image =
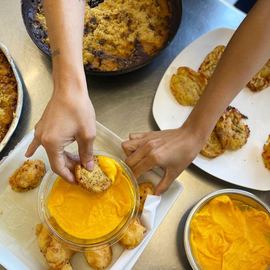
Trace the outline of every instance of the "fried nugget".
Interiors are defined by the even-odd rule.
[[[66,264],[59,269],[60,270],[72,270],[73,269],[70,263],[68,263]]]
[[[205,58],[200,66],[198,71],[204,75],[207,79],[211,79],[210,78],[214,72],[215,69],[225,49],[225,46],[221,45],[215,47]]]
[[[72,270],[72,267],[69,262],[74,252],[69,249],[63,245],[54,238],[53,238],[49,232],[43,224],[38,224],[36,227],[36,233],[40,250],[43,254],[51,270]]]
[[[15,191],[20,192],[24,192],[33,189],[39,185],[42,179],[46,172],[46,170],[44,162],[40,160],[26,160],[22,165],[22,166],[17,169],[9,179],[9,181],[11,188]]]
[[[215,129],[214,129],[211,134],[207,141],[205,146],[203,148],[200,153],[204,156],[208,158],[214,158],[222,154],[226,150],[224,150],[220,141],[216,133]]]
[[[179,103],[184,106],[194,106],[197,102],[202,94],[207,84],[207,80],[205,76],[187,67],[179,67],[176,74],[173,75],[170,82],[170,88],[172,93],[178,102]]]
[[[216,125],[216,132],[219,139],[221,143],[223,148],[227,150],[235,150],[239,149],[244,145],[246,144],[250,133],[249,127],[247,125],[243,120],[248,118],[247,117],[240,113],[236,108],[232,107],[228,107],[226,111],[223,114],[218,121]]]
[[[251,91],[256,92],[260,91],[270,86],[270,58],[267,62],[257,74],[248,82],[247,86]]]
[[[150,182],[143,182],[145,183],[140,183],[139,186],[139,192],[140,200],[139,211],[142,212],[143,210],[145,201],[147,197],[147,195],[153,195],[154,193],[154,185]]]
[[[139,219],[134,219],[134,220],[129,226],[127,230],[121,239],[120,242],[121,245],[128,249],[132,249],[139,245],[143,239],[144,237],[144,233],[146,232],[146,228],[140,223]]]
[[[265,167],[270,170],[270,134],[266,143],[265,142],[263,149],[262,156],[264,163]]]
[[[110,246],[108,245],[107,245],[102,246],[102,247],[88,251],[84,253],[86,259],[90,267],[91,267],[96,270],[100,270],[105,269],[111,264],[112,258],[112,250]]]
[[[105,174],[101,169],[98,164],[98,160],[96,158],[94,161],[94,167],[92,171],[89,171],[84,168],[80,165],[76,165],[75,168],[75,176],[77,181],[81,186],[89,191],[92,191],[98,193],[102,192],[108,189],[112,184],[112,180],[108,177]]]

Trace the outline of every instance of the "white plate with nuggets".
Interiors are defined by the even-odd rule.
[[[10,187],[8,182],[9,176],[13,174],[14,170],[20,166],[25,160],[24,154],[33,137],[33,132],[25,136],[24,138],[10,154],[0,164],[1,177],[0,180],[0,264],[9,270],[47,270],[48,266],[45,261],[39,249],[35,232],[35,225],[41,222],[38,213],[38,188],[22,193],[14,192]],[[153,227],[147,231],[143,240],[135,249],[129,250],[125,250],[118,244],[113,245],[113,257],[112,262],[108,269],[117,270],[128,270],[132,268],[151,239],[155,232],[182,191],[182,187],[179,181],[174,181],[167,192],[161,196],[161,199],[155,213],[155,217],[152,221]],[[123,152],[121,148],[121,139],[97,122],[97,136],[94,146],[96,150],[105,151],[113,155],[123,159]],[[82,254],[77,253],[72,258],[71,263],[74,270],[91,270]],[[159,171],[152,171],[145,174],[140,181],[151,181],[156,185],[160,179]],[[41,146],[31,159],[40,159],[44,161],[48,170],[49,164],[45,150]],[[73,143],[70,150],[74,151],[77,147]],[[149,213],[149,208],[145,207],[144,214]],[[155,196],[152,196],[147,199],[151,202]],[[49,171],[45,177],[51,177]],[[144,224],[147,228],[149,224]]]
[[[270,123],[269,119],[270,111],[270,87],[257,93],[251,91],[245,87],[233,101],[231,105],[237,108],[240,112],[248,117],[246,121],[250,129],[250,135],[246,145],[236,151],[227,151],[218,157],[213,159],[209,159],[200,155],[192,162],[197,166],[206,172],[222,180],[241,186],[257,190],[265,191],[270,190],[270,171],[265,168],[261,155],[263,150],[263,147],[270,133]],[[163,77],[157,90],[153,105],[153,114],[157,124],[161,130],[180,127],[184,122],[192,110],[192,107],[184,106],[180,105],[171,93],[170,88],[170,80],[172,76],[180,66],[187,66],[197,71],[205,56],[218,45],[226,45],[234,33],[233,29],[220,28],[206,34],[197,39],[182,51],[174,60],[168,68]]]

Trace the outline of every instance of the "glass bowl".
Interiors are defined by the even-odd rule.
[[[216,197],[223,195],[227,195],[232,199],[240,201],[257,209],[265,212],[270,215],[270,210],[268,206],[256,196],[249,192],[243,190],[237,189],[223,189],[211,193],[204,197],[193,207],[188,216],[185,224],[184,233],[184,246],[187,258],[193,270],[199,270],[201,269],[198,262],[196,258],[193,254],[191,245],[190,240],[190,230],[191,222],[194,216],[209,202]]]
[[[136,179],[128,166],[120,159],[107,153],[98,151],[94,151],[94,156],[103,156],[111,158],[115,160],[119,164],[128,180],[130,185],[132,206],[127,216],[125,216],[118,226],[112,231],[106,235],[98,238],[84,239],[80,239],[72,236],[66,233],[56,222],[51,216],[49,210],[47,206],[48,196],[58,176],[54,173],[52,171],[48,171],[41,184],[39,189],[38,198],[38,209],[40,218],[44,225],[48,228],[52,235],[66,246],[73,250],[78,251],[84,251],[92,249],[97,248],[106,244],[112,245],[118,242],[121,238],[127,229],[132,220],[137,217],[139,204],[139,196],[138,185]]]

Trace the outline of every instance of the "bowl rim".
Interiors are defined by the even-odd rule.
[[[0,51],[4,54],[7,59],[12,70],[14,76],[16,80],[17,88],[17,100],[16,107],[15,111],[13,115],[13,119],[7,132],[3,138],[0,142],[0,152],[2,151],[7,144],[11,138],[17,127],[21,116],[23,104],[23,83],[21,78],[19,74],[19,71],[11,54],[8,48],[1,42],[0,43]]]
[[[55,237],[71,249],[77,251],[86,251],[90,249],[95,249],[107,244],[111,246],[118,242],[121,238],[128,227],[134,218],[137,218],[139,206],[139,190],[137,181],[134,175],[128,165],[118,157],[110,154],[103,151],[94,150],[93,153],[95,155],[99,155],[108,157],[113,159],[118,162],[125,171],[129,177],[130,185],[133,190],[134,194],[133,196],[134,206],[127,219],[121,227],[114,230],[107,235],[94,239],[98,242],[92,243],[79,243],[66,238],[63,234],[59,233],[54,227],[49,220],[46,213],[45,205],[48,193],[46,197],[46,189],[50,188],[49,185],[53,186],[53,183],[50,184],[50,180],[55,179],[54,181],[59,177],[52,170],[48,170],[39,188],[38,193],[38,213],[42,223],[47,227],[54,237]],[[77,239],[80,240],[84,239]],[[76,237],[73,238],[76,239]]]
[[[195,213],[196,213],[207,203],[211,200],[218,196],[228,194],[235,194],[244,196],[254,200],[254,201],[262,206],[270,216],[270,207],[259,198],[257,196],[250,192],[244,190],[238,189],[232,189],[228,188],[230,189],[223,189],[212,192],[205,196],[201,199],[194,205],[189,213],[185,223],[184,232],[184,247],[186,255],[190,265],[191,266],[193,270],[201,270],[200,266],[198,265],[194,256],[193,255],[190,242],[190,224],[193,217]]]

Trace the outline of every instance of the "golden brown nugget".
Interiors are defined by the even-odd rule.
[[[123,237],[121,238],[120,243],[123,246],[128,249],[132,249],[139,245],[143,239],[144,237],[144,233],[146,232],[146,228],[140,223],[139,219],[134,219],[134,220],[129,226]]]
[[[40,250],[43,254],[51,270],[72,270],[72,267],[69,262],[74,252],[67,248],[59,242],[54,238],[51,235],[44,225],[40,224],[39,223],[36,227],[36,233]]]
[[[251,91],[256,92],[260,91],[270,86],[270,58],[267,62],[259,72],[248,82],[247,86]]]
[[[225,150],[224,150],[220,141],[216,133],[215,129],[214,129],[211,134],[207,141],[206,145],[203,148],[200,153],[204,156],[208,158],[214,158],[224,153]]]
[[[194,106],[197,102],[202,94],[207,84],[207,80],[205,76],[187,67],[179,67],[176,74],[173,75],[170,82],[170,88],[172,93],[178,102],[179,103],[184,106]]]
[[[15,191],[20,192],[24,192],[33,189],[39,185],[42,179],[46,172],[46,170],[44,162],[40,160],[27,160],[17,169],[9,179],[9,181],[11,188]]]
[[[139,210],[141,213],[144,207],[144,204],[147,197],[147,195],[153,195],[154,193],[154,187],[153,183],[149,182],[143,182],[145,183],[140,183],[139,186],[139,191],[140,201]]]
[[[264,163],[265,167],[270,170],[270,134],[266,143],[265,142],[263,149],[262,156]]]
[[[227,150],[235,150],[239,149],[244,145],[246,144],[250,133],[249,127],[247,125],[243,120],[248,118],[247,117],[240,113],[236,108],[232,107],[228,107],[226,111],[223,114],[218,121],[216,125],[216,132],[219,139],[221,143],[223,148]]]
[[[214,72],[215,69],[225,49],[225,47],[224,45],[220,45],[216,47],[205,57],[205,58],[200,66],[198,71],[204,75],[207,79],[211,79],[210,78]]]
[[[94,167],[92,171],[89,171],[84,168],[80,165],[76,165],[75,168],[75,175],[76,179],[80,186],[81,186],[89,191],[95,192],[98,193],[103,192],[109,188],[112,184],[112,180],[106,176],[99,166],[96,158],[94,162]]]
[[[108,245],[107,245],[102,246],[102,247],[88,251],[84,253],[86,259],[90,267],[91,267],[96,270],[101,270],[105,269],[111,264],[112,258],[112,250],[110,246]]]

